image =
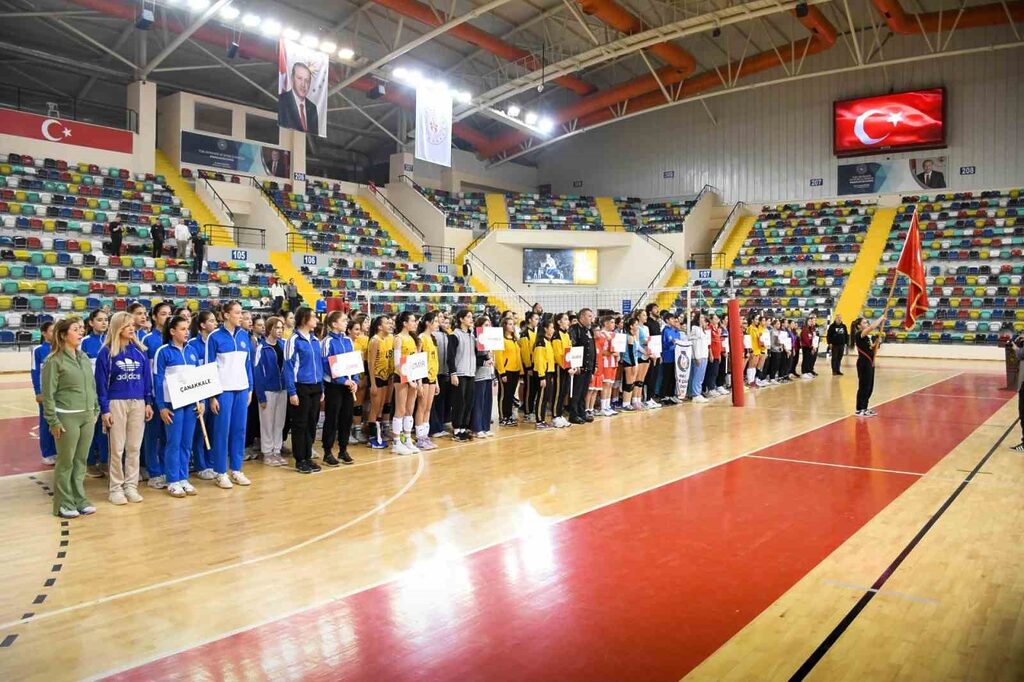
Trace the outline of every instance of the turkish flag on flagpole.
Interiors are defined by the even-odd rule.
[[[896,273],[902,273],[908,277],[907,310],[903,325],[906,330],[912,329],[918,316],[928,310],[928,300],[926,294],[926,286],[917,210],[916,206],[910,227],[898,262],[895,269]]]

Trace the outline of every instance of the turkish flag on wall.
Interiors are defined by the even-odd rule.
[[[836,102],[834,106],[834,153],[841,156],[913,148],[939,147],[945,144],[943,88],[925,90]]]
[[[130,154],[133,150],[133,134],[129,131],[88,124],[66,119],[51,118],[24,112],[0,108],[0,133],[63,144],[74,145]]]
[[[926,282],[917,212],[915,208],[912,220],[900,258],[896,267],[896,272],[906,275],[909,279],[908,288],[906,316],[904,320],[904,329],[912,329],[918,316],[928,310],[928,300],[926,294]]]

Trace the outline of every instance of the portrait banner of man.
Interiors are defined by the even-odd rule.
[[[282,39],[279,43],[279,87],[278,122],[281,127],[326,137],[329,60],[328,55],[316,49],[307,48],[297,43]]]

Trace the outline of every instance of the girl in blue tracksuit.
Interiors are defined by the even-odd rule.
[[[344,464],[352,464],[353,460],[347,451],[352,425],[354,409],[354,397],[358,387],[358,377],[346,376],[332,377],[329,362],[329,357],[353,351],[353,343],[345,334],[348,327],[348,318],[346,312],[335,310],[328,315],[325,322],[327,333],[322,340],[321,349],[324,363],[325,415],[322,438],[325,464],[336,466],[339,458]],[[337,460],[333,454],[334,442],[338,443],[339,454]]]
[[[41,380],[41,373],[42,367],[51,351],[51,332],[52,322],[46,321],[41,327],[43,343],[33,349],[32,356],[31,377],[36,401],[39,406],[39,438],[41,455],[45,464],[54,465],[56,461],[56,444],[52,434],[43,414]]]
[[[108,323],[108,317],[106,312],[100,309],[96,309],[91,312],[86,321],[89,332],[82,340],[80,348],[89,357],[95,375],[97,365],[97,358],[106,338]],[[101,477],[104,473],[99,469],[99,465],[106,465],[108,461],[108,439],[103,427],[102,420],[98,420],[95,427],[94,435],[87,461],[87,476],[96,477]]]
[[[166,478],[162,458],[162,453],[166,443],[166,436],[163,422],[157,419],[153,419],[146,423],[143,445],[143,450],[145,465],[149,478],[148,484],[150,488],[161,489],[166,487]],[[150,364],[150,370],[155,372],[155,358],[157,350],[163,345],[163,331],[172,309],[171,303],[161,302],[153,306],[150,313],[150,317],[152,329],[142,339],[142,343],[146,351]]]
[[[324,374],[323,361],[320,343],[313,334],[317,321],[312,310],[306,307],[300,307],[296,314],[295,332],[288,340],[285,347],[285,381],[290,403],[294,408],[291,427],[293,454],[298,472],[304,474],[318,472],[320,467],[312,463],[312,448],[318,419]]]
[[[174,316],[166,325],[164,336],[165,343],[157,350],[154,387],[155,399],[166,434],[166,443],[163,455],[163,461],[166,473],[168,494],[175,497],[195,495],[197,491],[188,480],[192,441],[197,422],[197,416],[201,417],[204,409],[202,401],[174,409],[171,404],[170,394],[165,380],[166,376],[180,372],[189,366],[198,367],[201,363],[194,349],[187,344],[189,329],[188,321],[183,316]]]
[[[288,398],[284,378],[284,343],[280,338],[284,328],[283,321],[278,317],[270,317],[266,322],[266,335],[262,340],[256,351],[253,369],[254,387],[259,408],[260,436],[261,451],[264,464],[271,466],[283,466],[286,462],[281,456],[284,423],[286,418]]]
[[[224,325],[209,335],[206,343],[205,362],[216,362],[223,391],[221,395],[210,399],[210,411],[214,414],[212,445],[216,483],[221,488],[232,488],[234,484],[246,486],[252,484],[242,471],[248,403],[251,399],[253,380],[249,334],[240,326],[242,314],[240,303],[231,300],[222,307]],[[230,477],[227,471],[230,464]]]
[[[198,312],[192,319],[190,331],[192,337],[188,344],[195,352],[201,364],[205,364],[207,339],[212,332],[217,329],[217,321],[213,312],[206,310]],[[212,480],[216,478],[212,454],[207,448],[203,435],[202,425],[197,423],[192,445],[193,457],[193,468],[196,472],[197,477],[204,480]],[[204,422],[208,434],[212,434],[212,414],[207,410],[200,419]]]

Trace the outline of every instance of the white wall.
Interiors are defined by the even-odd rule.
[[[588,194],[649,197],[691,194],[706,183],[720,188],[725,203],[771,201],[794,198],[818,199],[836,195],[836,166],[855,159],[838,160],[832,155],[831,118],[833,100],[939,85],[947,86],[948,155],[953,174],[946,177],[952,188],[1005,187],[1024,185],[1024,125],[1020,122],[1024,104],[1024,50],[1018,49],[916,62],[900,66],[821,77],[715,97],[706,101],[718,124],[714,126],[699,102],[687,103],[606,126],[549,147],[539,159],[539,182],[551,182],[555,193],[573,193],[572,181],[583,180]],[[995,44],[1013,40],[1013,34],[1004,28],[957,31],[952,47]],[[804,72],[849,65],[849,54],[841,37],[830,52],[808,60]],[[921,36],[897,36],[885,44],[885,57],[890,60],[908,53],[908,41],[923,42]],[[977,175],[960,178],[957,174],[960,165],[976,165]],[[783,77],[779,68],[764,75],[762,80]],[[809,187],[810,178],[824,178],[824,186]],[[673,179],[661,177],[667,169],[676,172]]]
[[[426,187],[456,192],[465,191],[474,191],[477,186],[499,191],[535,192],[538,184],[538,176],[536,168],[513,163],[504,164],[490,169],[471,152],[452,149],[452,167],[448,168],[417,159],[410,153],[392,154],[390,161],[390,182],[398,182],[399,175],[405,174],[415,179],[418,184]],[[474,186],[464,190],[462,184],[468,184]],[[406,170],[406,165],[412,165],[413,171]]]
[[[445,239],[445,214],[435,206],[421,194],[403,181],[392,181],[386,188],[386,195],[390,201],[396,205],[423,234],[425,243],[433,245],[447,245]]]
[[[473,248],[473,254],[499,275],[516,290],[536,293],[557,292],[562,293],[580,290],[620,289],[645,289],[665,262],[667,255],[633,233],[598,233],[522,230],[493,230]],[[571,234],[571,248],[598,248],[598,286],[559,285],[555,286],[523,284],[523,247],[567,248],[567,237]]]

